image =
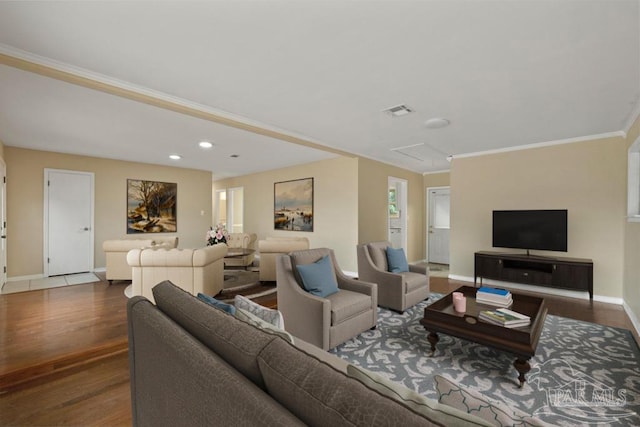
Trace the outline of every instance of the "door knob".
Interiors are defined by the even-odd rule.
[[[84,230],[85,231],[89,231],[89,228],[88,227],[84,227],[83,231]]]

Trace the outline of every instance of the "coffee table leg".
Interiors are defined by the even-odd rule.
[[[432,355],[435,353],[436,345],[439,340],[439,336],[435,332],[431,332],[428,336],[428,340],[431,345],[431,349]]]
[[[528,359],[525,359],[518,357],[514,363],[514,366],[519,373],[519,377],[518,378],[520,382],[520,386],[518,387],[522,388],[526,380],[525,378],[525,374],[529,372],[531,368]]]

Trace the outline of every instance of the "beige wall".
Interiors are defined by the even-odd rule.
[[[96,158],[23,149],[6,146],[3,153],[7,164],[7,220],[8,224],[7,259],[9,277],[43,274],[43,184],[45,168],[91,172],[95,174],[95,236],[94,259],[95,268],[105,267],[105,259],[101,244],[105,240],[126,237],[126,182],[128,178],[178,183],[178,233],[162,234],[179,236],[181,247],[195,247],[204,246],[205,233],[211,222],[211,184],[212,176],[210,172]]]
[[[430,187],[443,187],[450,186],[450,172],[446,172],[434,173],[424,174],[423,181],[425,190]]]
[[[358,243],[364,243],[382,240],[388,240],[388,180],[390,176],[407,180],[408,201],[407,234],[407,259],[411,262],[425,259],[424,208],[425,199],[424,195],[423,176],[413,172],[368,159],[360,158],[358,172],[358,206],[359,210],[358,223]]]
[[[638,262],[638,256],[640,253],[640,223],[636,222],[625,222],[625,246],[624,269],[624,300],[635,316],[637,322],[640,318],[640,262]],[[638,116],[627,135],[627,150],[640,136],[640,116]]]
[[[357,271],[356,250],[358,231],[358,205],[357,194],[358,160],[354,158],[340,157],[334,159],[222,180],[214,182],[212,191],[235,187],[244,187],[244,231],[256,233],[259,240],[269,236],[300,236],[309,238],[311,247],[327,247],[334,250],[338,261],[342,269],[348,271]],[[314,232],[302,232],[274,230],[274,183],[278,182],[305,178],[314,177]]]
[[[473,277],[475,251],[492,249],[492,209],[568,209],[568,253],[535,251],[536,254],[589,258],[594,261],[594,294],[602,296],[621,298],[623,293],[624,223],[626,212],[626,140],[622,137],[611,138],[466,158],[453,159],[451,174],[451,275]]]

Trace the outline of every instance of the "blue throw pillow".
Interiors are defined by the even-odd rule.
[[[395,273],[408,272],[409,268],[408,264],[403,248],[395,249],[391,247],[387,247],[386,251],[388,266],[388,271]]]
[[[329,256],[327,255],[312,264],[300,265],[296,265],[297,270],[301,277],[306,291],[314,295],[324,298],[338,291],[338,287]]]
[[[198,293],[197,298],[214,307],[223,311],[227,312],[228,314],[235,315],[236,309],[233,305],[225,303],[214,298],[210,296],[200,293]]]

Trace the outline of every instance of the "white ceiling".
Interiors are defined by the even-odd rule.
[[[319,1],[253,1],[232,0],[202,2],[54,2],[0,1],[0,53],[72,72],[216,114],[422,173],[449,169],[447,157],[624,131],[640,109],[640,0],[569,0]],[[325,152],[126,99],[0,64],[0,138],[6,145],[209,170],[219,179],[333,157],[335,153]],[[415,112],[395,119],[380,110],[405,103]],[[428,130],[423,122],[436,116],[450,120],[450,127]],[[199,140],[211,140],[216,146],[207,153],[196,147]],[[168,160],[169,153],[180,153],[184,158],[178,162]],[[405,155],[391,149],[406,146]]]

